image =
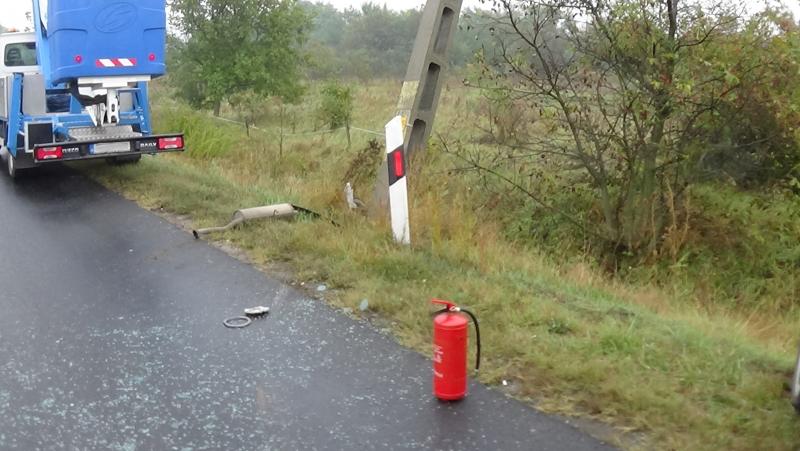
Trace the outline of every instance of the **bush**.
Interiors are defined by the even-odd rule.
[[[319,116],[321,120],[329,125],[331,129],[350,126],[353,110],[353,95],[352,88],[335,82],[331,82],[324,86],[321,93],[322,97],[319,112]]]
[[[232,147],[235,141],[233,134],[229,132],[228,127],[224,126],[205,114],[186,107],[180,107],[166,109],[157,113],[154,122],[157,126],[157,132],[182,132],[185,136],[187,148],[186,154],[193,158],[202,159],[210,159],[220,157],[227,153]]]
[[[727,77],[736,91],[722,98],[715,115],[704,118],[699,124],[708,131],[710,144],[694,153],[700,178],[719,178],[735,182],[739,187],[752,188],[790,181],[798,176],[800,165],[800,133],[796,132],[800,119],[800,59],[796,50],[800,47],[800,30],[791,17],[783,13],[769,10],[751,20],[744,32],[731,36],[719,46],[720,58],[728,68]],[[743,48],[754,38],[763,45],[748,52],[749,58],[745,63],[733,61]]]

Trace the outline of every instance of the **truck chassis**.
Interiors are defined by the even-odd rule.
[[[118,161],[138,161],[141,155],[183,151],[185,147],[184,137],[181,133],[162,135],[152,134],[148,84],[152,76],[132,74],[119,75],[112,66],[107,76],[90,76],[54,81],[50,79],[51,58],[48,31],[43,20],[38,0],[33,0],[34,33],[7,33],[0,36],[0,151],[12,178],[19,170],[57,162],[100,159],[108,159]],[[121,64],[128,66],[135,63],[135,59],[121,59]],[[80,55],[74,55],[76,65],[85,63]],[[101,67],[88,67],[87,72],[96,73]]]

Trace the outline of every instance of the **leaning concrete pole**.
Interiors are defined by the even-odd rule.
[[[407,154],[411,157],[425,148],[431,133],[448,64],[448,55],[457,27],[462,4],[462,0],[429,0],[425,6],[397,109],[397,115],[407,118],[406,139]]]
[[[407,72],[405,78],[397,108],[396,115],[402,117],[405,128],[405,154],[409,161],[424,149],[431,134],[448,63],[448,54],[458,27],[458,22],[463,0],[428,0],[424,9]],[[388,204],[388,168],[385,161],[378,174],[375,193],[377,211],[386,212]]]

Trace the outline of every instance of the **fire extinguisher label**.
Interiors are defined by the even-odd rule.
[[[444,354],[442,347],[438,345],[434,345],[434,354],[433,359],[435,363],[442,363]]]

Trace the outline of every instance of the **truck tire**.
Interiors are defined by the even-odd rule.
[[[13,179],[17,178],[18,170],[16,169],[15,158],[15,157],[9,153],[7,156],[7,172],[9,176]]]
[[[791,383],[791,402],[797,414],[800,414],[800,351],[799,349],[795,365],[795,366]]]
[[[127,156],[120,156],[111,158],[106,160],[109,164],[116,165],[125,165],[136,164],[141,161],[142,155],[131,155]]]
[[[19,177],[20,173],[17,162],[16,158],[8,152],[6,150],[4,153],[6,165],[6,172],[10,178],[15,179]]]
[[[2,154],[6,161],[6,171],[12,179],[17,179],[31,171],[34,166],[32,157],[24,153],[19,154],[17,157],[12,156],[5,148]]]

